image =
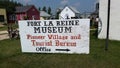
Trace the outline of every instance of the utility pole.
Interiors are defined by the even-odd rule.
[[[111,0],[108,0],[108,8],[107,21],[107,31],[106,38],[105,51],[109,50],[108,49],[109,41],[109,30],[110,18],[110,10]]]

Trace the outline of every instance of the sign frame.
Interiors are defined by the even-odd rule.
[[[27,20],[19,21],[20,38],[21,42],[21,46],[22,52],[33,53],[61,53],[78,54],[89,54],[89,38],[90,28],[89,24],[90,20],[88,19],[69,19],[65,20]]]

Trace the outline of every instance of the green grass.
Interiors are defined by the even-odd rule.
[[[0,41],[0,68],[120,68],[120,41],[109,41],[109,46],[108,51],[105,51],[104,48],[105,44],[105,40],[99,40],[92,36],[91,35],[90,46],[90,54],[87,55],[83,54],[42,54],[38,53],[40,54],[30,53],[22,53],[21,50],[20,41],[19,39],[15,40],[16,39],[8,40],[10,39],[6,40]]]
[[[2,27],[0,27],[0,31],[8,30],[8,26],[6,24]],[[12,24],[12,28],[14,29],[18,28],[18,25],[16,24]]]
[[[6,25],[2,27],[0,27],[0,31],[2,31],[7,30],[7,26]]]

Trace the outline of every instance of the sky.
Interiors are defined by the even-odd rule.
[[[19,2],[25,5],[27,4],[28,5],[35,5],[38,9],[39,7],[43,8],[44,6],[49,7],[53,8],[52,9],[52,12],[56,12],[54,11],[58,8],[62,8],[66,5],[74,7],[79,11],[82,13],[85,12],[93,12],[95,9],[95,3],[99,1],[97,0],[13,0]]]

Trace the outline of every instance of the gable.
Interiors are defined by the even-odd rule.
[[[60,14],[65,13],[63,14],[67,13],[80,14],[80,12],[75,8],[71,6],[66,6],[66,8],[65,6],[63,10],[62,10]]]
[[[61,12],[60,14],[75,14],[69,7],[65,7]]]
[[[75,8],[71,6],[67,7],[70,8],[74,13],[79,14],[80,12]]]
[[[32,12],[38,13],[40,12],[36,9],[37,8],[33,6],[26,11],[27,12],[33,13]]]
[[[68,6],[66,6],[61,12],[59,15],[59,19],[70,19],[74,17],[75,17],[79,18],[80,16],[80,12],[75,9],[75,8]]]
[[[26,5],[28,6],[24,6],[16,7],[16,13],[20,13],[29,11],[32,7],[36,9],[35,10],[37,9],[32,5]]]

